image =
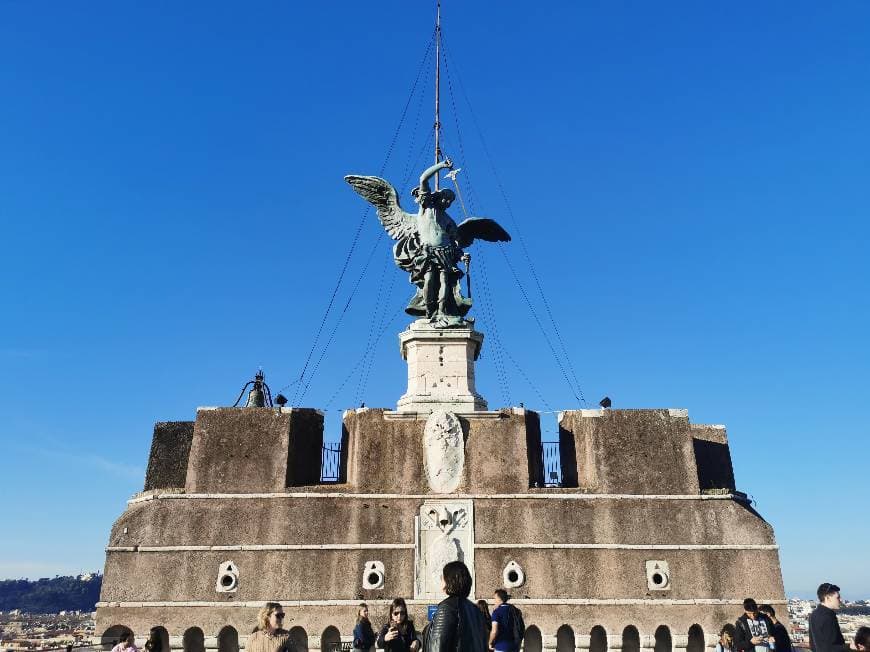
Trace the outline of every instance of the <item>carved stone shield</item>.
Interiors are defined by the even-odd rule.
[[[464,465],[464,441],[461,423],[454,413],[443,411],[435,411],[427,419],[424,434],[424,447],[425,451],[424,462],[429,487],[436,493],[453,493],[461,482]]]

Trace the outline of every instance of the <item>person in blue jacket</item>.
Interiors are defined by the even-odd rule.
[[[375,644],[376,638],[369,617],[369,611],[366,603],[360,603],[358,610],[357,621],[353,631],[353,647],[355,651],[367,652]]]

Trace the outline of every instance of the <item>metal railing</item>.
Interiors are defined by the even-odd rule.
[[[542,465],[545,487],[560,487],[563,483],[560,450],[560,445],[559,441],[541,441],[542,457]]]
[[[320,478],[322,483],[335,483],[339,482],[341,475],[341,442],[325,442],[322,447],[321,471]]]
[[[542,467],[545,487],[561,487],[563,481],[559,441],[541,441]],[[320,480],[324,483],[338,483],[341,478],[341,442],[325,442],[322,447],[321,469]]]

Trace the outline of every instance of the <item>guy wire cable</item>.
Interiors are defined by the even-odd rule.
[[[349,263],[357,244],[371,207],[367,207],[364,212],[355,232],[351,245],[324,314],[313,341],[298,379],[282,388],[279,392],[295,384],[300,385],[303,380],[312,356],[323,330],[346,272]],[[400,118],[378,175],[382,175],[392,154],[413,97],[427,61],[435,39],[436,32],[433,30],[406,102],[401,113]],[[298,386],[291,404],[297,404],[299,390]]]

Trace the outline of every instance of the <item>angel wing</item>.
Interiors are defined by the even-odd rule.
[[[511,240],[510,236],[498,223],[491,219],[486,218],[470,217],[457,226],[457,243],[460,248],[464,248],[470,245],[475,239],[479,239],[494,242],[507,242]]]
[[[416,225],[415,216],[407,213],[401,209],[395,188],[388,182],[378,177],[368,176],[347,175],[343,178],[352,186],[355,191],[375,207],[380,221],[390,236],[395,240],[416,232]]]

